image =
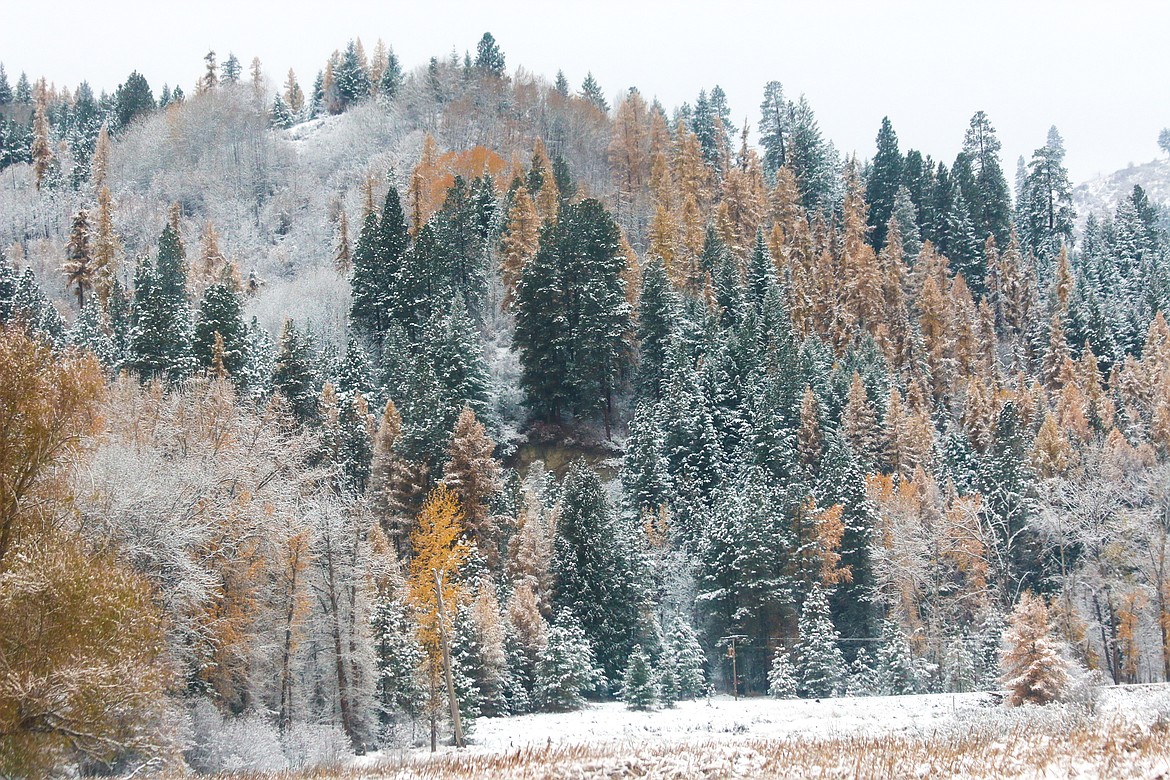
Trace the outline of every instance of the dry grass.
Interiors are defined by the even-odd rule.
[[[1080,709],[1052,707],[986,712],[986,718],[927,732],[736,740],[649,744],[618,743],[544,746],[497,753],[450,753],[388,757],[375,767],[266,776],[291,780],[381,780],[449,778],[508,778],[518,780],[541,778],[734,778],[745,777],[804,778],[1004,778],[1035,777],[1170,778],[1170,724],[1161,717],[1145,723],[1091,716]]]

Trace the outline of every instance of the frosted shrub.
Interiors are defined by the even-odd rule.
[[[234,718],[224,718],[210,701],[201,698],[193,707],[191,722],[191,744],[184,755],[189,765],[198,772],[206,773],[227,772],[270,772],[286,770],[289,765],[284,755],[277,727],[258,714],[250,714]]]
[[[292,726],[287,730],[283,738],[284,754],[290,768],[296,770],[305,770],[338,767],[354,756],[350,743],[344,732],[336,726],[299,723]]]

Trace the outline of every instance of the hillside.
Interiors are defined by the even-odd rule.
[[[1152,202],[1165,206],[1170,203],[1170,160],[1159,159],[1143,164],[1130,166],[1126,168],[1077,185],[1073,190],[1073,201],[1078,214],[1078,220],[1081,225],[1090,213],[1099,217],[1114,213],[1122,199],[1129,196],[1135,185],[1143,188]]]
[[[1122,173],[1078,190],[1104,212],[1079,240],[1062,136],[1052,129],[1012,198],[991,116],[974,111],[953,161],[904,146],[889,118],[881,121],[869,159],[842,159],[807,99],[766,81],[757,122],[740,130],[718,85],[695,85],[694,101],[666,107],[632,87],[611,104],[598,81],[509,70],[501,44],[485,33],[472,51],[403,66],[389,46],[348,41],[310,82],[268,83],[262,65],[209,55],[193,89],[154,88],[136,71],[111,95],[0,76],[0,777],[232,772],[246,752],[274,770],[383,759],[389,774],[515,769],[520,742],[537,775],[542,761],[673,771],[667,752],[686,727],[700,736],[699,761],[766,770],[809,754],[829,772],[840,744],[899,775],[905,750],[929,767],[942,743],[954,774],[1080,767],[1051,746],[1067,736],[1085,747],[1089,769],[1160,770],[1164,701],[1100,716],[1099,689],[1170,681],[1170,234],[1158,200],[1166,163],[1146,165],[1147,198]],[[556,733],[610,728],[596,745],[552,747]],[[869,731],[877,717],[938,732]],[[996,691],[999,722],[969,736]],[[464,741],[471,751],[430,762],[423,755]],[[668,736],[642,744],[629,733],[639,722]],[[807,735],[829,722],[847,731],[823,743]]]

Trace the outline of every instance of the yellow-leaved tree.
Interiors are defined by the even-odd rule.
[[[462,597],[460,570],[470,555],[470,546],[463,538],[463,513],[455,493],[445,485],[439,484],[429,495],[417,517],[416,527],[411,534],[410,541],[414,556],[410,561],[408,583],[408,602],[415,614],[419,642],[425,653],[425,669],[429,685],[427,710],[431,728],[432,749],[436,749],[438,720],[444,703],[443,681],[445,668],[443,633],[450,630],[451,620]]]

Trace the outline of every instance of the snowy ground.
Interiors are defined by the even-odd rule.
[[[986,693],[784,701],[761,698],[734,700],[727,696],[681,703],[674,709],[644,713],[630,712],[619,703],[596,704],[577,712],[479,720],[467,750],[444,748],[436,756],[420,751],[364,756],[344,776],[367,778],[446,777],[808,777],[1147,777],[1170,776],[1170,685],[1107,688],[1092,714],[1079,706],[1008,709]]]

